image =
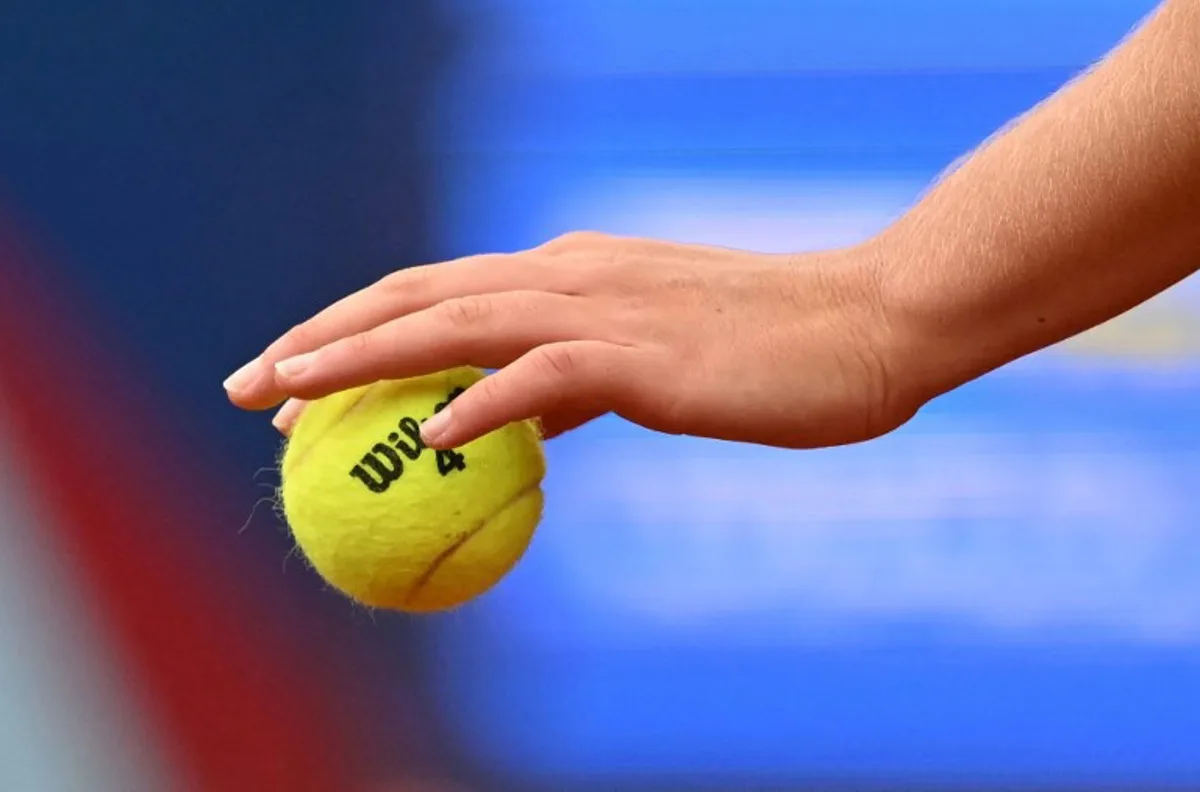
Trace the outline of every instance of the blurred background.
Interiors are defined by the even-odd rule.
[[[299,559],[270,502],[280,441],[266,418],[229,407],[219,383],[288,325],[395,268],[471,253],[516,250],[580,228],[773,251],[810,250],[862,240],[905,210],[946,166],[1113,47],[1153,6],[1152,0],[349,0],[125,2],[6,0],[0,10],[0,790],[432,791],[1200,789],[1200,332],[1200,296],[1189,282],[1099,330],[1027,359],[936,402],[899,433],[863,446],[800,454],[657,436],[608,418],[549,445],[548,514],[525,560],[494,592],[460,611],[424,619],[362,611],[325,588]]]

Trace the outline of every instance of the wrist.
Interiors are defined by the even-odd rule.
[[[833,296],[830,319],[837,324],[837,334],[853,348],[854,365],[862,364],[867,373],[867,399],[872,405],[870,423],[878,428],[899,426],[931,399],[940,394],[934,376],[937,367],[926,365],[932,338],[916,310],[897,310],[895,258],[887,240],[874,238],[859,245],[818,254],[805,254],[804,260],[823,276],[824,282],[817,284],[821,292]]]
[[[1005,330],[1002,316],[989,316],[990,307],[970,300],[970,267],[957,262],[933,260],[949,252],[927,244],[908,244],[901,229],[891,229],[863,246],[875,272],[882,323],[886,331],[881,345],[889,373],[890,387],[917,408],[1019,356]]]

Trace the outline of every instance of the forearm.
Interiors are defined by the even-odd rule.
[[[1072,83],[977,152],[871,244],[881,266],[882,294],[896,352],[896,373],[924,397],[935,396],[1010,361],[1074,335],[1134,307],[1200,268],[1200,0],[1169,0],[1146,24],[1086,76]]]

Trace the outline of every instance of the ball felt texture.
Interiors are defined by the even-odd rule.
[[[283,451],[280,497],[287,522],[306,559],[329,584],[365,606],[412,612],[430,612],[453,608],[483,594],[501,580],[522,557],[542,516],[545,464],[540,437],[532,422],[515,422],[452,451],[436,451],[425,446],[419,435],[420,424],[485,375],[477,369],[459,368],[423,377],[387,381],[340,392],[307,404]]]

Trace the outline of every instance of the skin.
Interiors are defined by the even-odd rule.
[[[1131,309],[1200,268],[1200,0],[1168,0],[1106,59],[991,139],[882,233],[851,248],[782,256],[588,233],[570,234],[528,251],[474,257],[402,270],[338,302],[284,334],[224,384],[233,404],[255,411],[283,405],[274,422],[286,435],[307,400],[362,384],[469,364],[497,370],[424,425],[425,441],[434,448],[458,446],[516,419],[539,418],[550,438],[610,411],[657,431],[795,448],[821,447],[865,441],[898,428],[930,400],[1015,359],[1063,340]]]

